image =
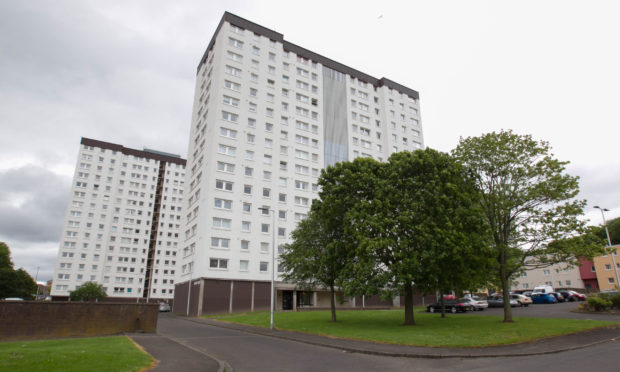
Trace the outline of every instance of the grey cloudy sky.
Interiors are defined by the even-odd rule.
[[[221,17],[226,10],[284,34],[285,39],[374,76],[388,78],[419,91],[426,146],[445,151],[453,149],[461,136],[474,136],[506,128],[550,142],[558,159],[570,161],[569,173],[581,176],[581,197],[589,200],[586,217],[598,225],[602,217],[592,206],[598,204],[611,209],[607,218],[620,217],[620,162],[616,145],[620,139],[620,51],[618,47],[620,4],[616,1],[531,1],[509,2],[487,1],[179,1],[36,1],[7,0],[0,2],[0,240],[10,245],[16,266],[25,268],[34,276],[40,266],[39,280],[51,279],[80,138],[84,136],[138,148],[145,146],[186,156],[196,67]]]

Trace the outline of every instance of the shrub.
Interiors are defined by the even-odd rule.
[[[614,295],[609,297],[608,300],[611,301],[612,305],[612,307],[616,309],[620,309],[620,294],[616,294]]]
[[[587,297],[587,302],[590,308],[595,310],[596,311],[602,311],[612,306],[612,301],[604,299],[605,298],[599,297]]]

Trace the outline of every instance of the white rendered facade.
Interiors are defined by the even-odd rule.
[[[173,298],[175,273],[183,202],[183,188],[185,172],[185,159],[150,150],[140,151],[105,142],[82,138],[72,185],[70,199],[63,225],[63,231],[53,281],[51,296],[64,297],[84,283],[90,281],[102,284],[108,296],[129,298],[144,297],[164,299]]]
[[[524,291],[529,290],[533,290],[536,286],[547,285],[552,286],[555,290],[567,288],[576,289],[584,289],[585,286],[580,274],[579,266],[570,266],[566,264],[555,264],[548,267],[531,269],[524,272],[513,282],[511,289]]]
[[[424,148],[420,121],[418,93],[386,79],[377,79],[285,41],[282,35],[226,12],[198,68],[188,154],[184,223],[177,279],[178,284],[197,277],[248,280],[271,280],[272,229],[276,228],[275,249],[289,241],[290,233],[308,212],[313,198],[318,197],[317,182],[321,169],[336,162],[366,156],[385,161],[394,152]],[[258,208],[267,208],[275,212],[275,227],[271,215]]]

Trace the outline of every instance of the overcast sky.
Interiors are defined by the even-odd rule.
[[[85,136],[140,149],[147,147],[186,156],[196,67],[225,10],[284,34],[285,39],[378,78],[386,77],[420,92],[421,113],[426,146],[445,151],[453,149],[461,136],[474,136],[506,128],[550,142],[558,159],[569,161],[568,173],[581,177],[581,197],[588,200],[585,217],[600,225],[600,212],[591,208],[598,204],[610,209],[608,219],[620,216],[620,161],[617,150],[620,139],[620,1],[529,1],[509,2],[487,1],[218,1],[39,1],[5,0],[0,3],[0,240],[10,245],[16,267],[23,267],[40,280],[51,279],[81,136]]]

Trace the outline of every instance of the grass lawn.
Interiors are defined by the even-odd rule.
[[[11,342],[0,342],[0,371],[10,371],[14,372],[25,371],[138,371],[150,365],[153,360],[149,355],[138,349],[127,336],[116,336],[113,337],[85,338],[50,340]]]
[[[618,324],[614,322],[587,320],[532,318],[516,318],[513,324],[502,323],[503,318],[498,316],[487,316],[460,314],[449,314],[443,319],[437,314],[415,313],[416,326],[403,326],[404,310],[376,310],[354,311],[337,310],[338,323],[331,323],[330,311],[309,311],[276,313],[274,317],[275,326],[279,329],[352,339],[367,340],[377,342],[420,346],[453,347],[475,347],[516,343],[529,341],[540,338],[577,332],[594,328]],[[269,313],[258,313],[221,316],[212,318],[224,321],[263,327],[269,327]]]

